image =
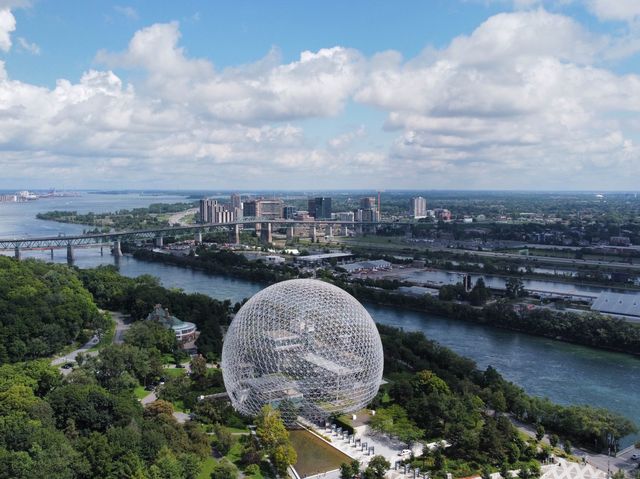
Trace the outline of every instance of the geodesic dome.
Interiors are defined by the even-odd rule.
[[[313,421],[322,421],[333,413],[354,412],[367,405],[375,396],[381,383],[383,368],[383,352],[380,337],[374,322],[368,312],[355,298],[336,286],[318,280],[298,279],[278,283],[263,290],[255,295],[242,307],[233,320],[223,343],[222,368],[224,383],[234,408],[244,415],[256,415],[264,404],[269,404],[279,408],[285,421],[293,422],[298,415]]]

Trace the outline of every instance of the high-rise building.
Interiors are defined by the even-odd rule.
[[[378,210],[376,204],[377,206],[376,197],[365,197],[360,199],[360,209],[356,211],[356,221],[369,222],[376,222],[380,219]]]
[[[229,205],[218,203],[217,200],[211,199],[200,199],[200,223],[207,224],[211,223],[214,224],[220,224],[233,222],[236,218],[235,212],[231,210]]]
[[[375,209],[376,209],[376,198],[374,197],[365,197],[360,199],[360,208],[364,210]]]
[[[309,198],[308,201],[308,215],[315,218],[316,214],[315,198]]]
[[[232,194],[230,198],[231,202],[231,210],[234,214],[235,219],[238,220],[244,216],[242,200],[240,195],[236,193]]]
[[[284,206],[283,209],[282,217],[285,219],[293,219],[297,212],[296,208],[292,206]]]
[[[314,199],[314,203],[315,219],[331,219],[332,207],[332,199],[329,197],[316,197]]]
[[[412,216],[416,219],[422,218],[426,218],[427,214],[427,205],[425,197],[417,196],[419,197],[413,197],[410,201],[410,212]]]
[[[282,218],[283,210],[283,205],[282,200],[267,200],[262,199],[258,200],[252,200],[244,202],[243,207],[243,211],[244,217],[253,217],[265,219],[278,219]]]

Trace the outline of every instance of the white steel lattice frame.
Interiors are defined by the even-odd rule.
[[[383,367],[383,351],[380,337],[374,322],[368,312],[356,299],[336,286],[318,280],[298,279],[275,284],[254,295],[238,312],[229,328],[223,344],[222,365],[224,383],[234,408],[244,415],[256,415],[262,406],[268,403],[280,408],[283,418],[290,423],[299,415],[313,421],[322,421],[332,414],[358,411],[375,397],[382,379]]]

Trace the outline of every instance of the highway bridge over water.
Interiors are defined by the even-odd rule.
[[[227,223],[198,224],[185,226],[172,226],[154,229],[110,232],[75,235],[62,235],[46,237],[29,237],[0,239],[0,250],[13,250],[16,258],[20,258],[22,250],[50,250],[62,248],[67,248],[67,260],[73,261],[73,247],[102,246],[109,246],[113,255],[122,256],[121,243],[142,240],[152,239],[157,246],[162,246],[164,237],[175,236],[183,236],[193,234],[196,243],[202,243],[202,233],[224,229],[229,230],[230,242],[239,244],[241,227],[250,227],[260,232],[261,241],[265,244],[272,244],[272,232],[274,228],[286,228],[287,239],[293,239],[296,227],[304,227],[309,229],[309,238],[314,242],[318,239],[318,228],[324,228],[326,236],[333,236],[334,228],[339,227],[344,235],[348,234],[350,228],[356,232],[369,231],[373,232],[379,226],[392,226],[402,229],[409,229],[413,223],[407,222],[363,222],[326,220],[302,221],[279,219],[275,220],[254,218]]]

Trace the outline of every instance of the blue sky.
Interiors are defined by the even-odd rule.
[[[58,177],[66,186],[100,188],[435,188],[506,189],[637,189],[640,94],[638,55],[640,48],[640,0],[568,0],[549,2],[532,0],[400,1],[271,1],[197,2],[151,1],[113,2],[0,0],[0,187],[48,187]]]

